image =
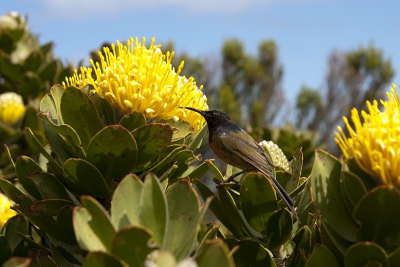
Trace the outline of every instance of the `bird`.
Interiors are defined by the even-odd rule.
[[[248,172],[261,172],[271,183],[277,193],[300,224],[301,224],[297,214],[294,202],[285,190],[273,176],[271,169],[275,167],[272,161],[257,142],[244,130],[241,128],[224,113],[220,111],[216,110],[203,111],[192,107],[184,107],[187,109],[198,113],[203,116],[207,123],[209,132],[209,145],[213,151],[220,159],[229,164],[242,170],[220,183],[223,184],[233,181],[237,183],[234,178],[241,174]]]

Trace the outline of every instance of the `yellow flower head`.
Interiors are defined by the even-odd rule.
[[[265,140],[259,143],[259,144],[263,149],[267,150],[271,157],[271,159],[274,165],[282,168],[287,171],[289,171],[289,163],[286,157],[283,152],[274,142],[270,141],[265,141]]]
[[[343,118],[350,136],[346,137],[341,127],[338,127],[339,133],[335,132],[336,137],[335,140],[339,146],[343,153],[344,160],[346,161],[350,158],[354,158],[362,169],[371,175],[378,183],[387,184],[392,184],[400,188],[400,102],[398,92],[395,84],[393,84],[390,93],[386,93],[390,101],[381,101],[385,111],[379,111],[377,100],[371,104],[368,100],[367,105],[369,112],[361,111],[362,123],[358,112],[355,108],[351,112],[351,118],[354,125],[354,130],[350,125],[346,117]]]
[[[7,93],[0,94],[0,121],[4,123],[5,124],[10,125],[15,123],[20,119],[23,117],[25,111],[25,107],[21,96],[13,92],[5,92]]]
[[[197,132],[205,122],[201,115],[194,112],[187,112],[179,107],[189,106],[203,110],[208,110],[206,98],[192,77],[188,78],[179,75],[183,66],[184,62],[181,63],[177,71],[171,66],[171,60],[174,54],[167,52],[165,56],[158,47],[162,45],[154,45],[154,37],[149,48],[145,47],[145,37],[140,44],[137,39],[130,38],[125,46],[117,40],[117,46],[113,44],[111,50],[104,46],[103,53],[99,52],[101,63],[95,63],[91,60],[92,68],[81,67],[79,75],[76,69],[74,76],[66,80],[63,86],[75,86],[81,88],[89,84],[93,86],[96,93],[110,101],[112,105],[126,113],[137,111],[144,114],[147,119],[171,119],[188,121]],[[91,77],[93,69],[96,78]]]
[[[10,208],[15,203],[10,200],[3,194],[0,193],[0,228],[4,226],[4,225],[9,219],[17,214],[18,213]]]

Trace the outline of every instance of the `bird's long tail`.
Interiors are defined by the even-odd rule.
[[[277,193],[289,209],[292,213],[300,225],[301,223],[297,214],[294,202],[293,201],[286,191],[284,189],[279,183],[276,179],[272,178],[269,179],[272,181],[272,184]]]

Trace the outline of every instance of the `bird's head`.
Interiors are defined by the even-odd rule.
[[[216,126],[228,124],[232,124],[233,123],[229,117],[224,113],[220,111],[216,110],[205,111],[196,109],[191,107],[184,107],[187,109],[191,110],[200,114],[204,117],[207,122],[208,126],[212,128]]]

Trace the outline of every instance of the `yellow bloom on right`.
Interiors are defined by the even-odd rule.
[[[400,101],[396,85],[393,83],[390,89],[390,93],[386,93],[389,99],[388,101],[380,101],[383,107],[383,112],[379,108],[378,103],[375,99],[372,104],[368,101],[366,102],[369,113],[361,111],[362,122],[358,111],[354,108],[351,112],[351,119],[354,125],[354,130],[347,118],[343,117],[344,122],[349,133],[350,137],[346,136],[342,128],[338,126],[339,133],[335,131],[336,141],[343,153],[343,157],[346,162],[349,159],[354,158],[359,166],[376,180],[378,184],[391,184],[400,189]]]

